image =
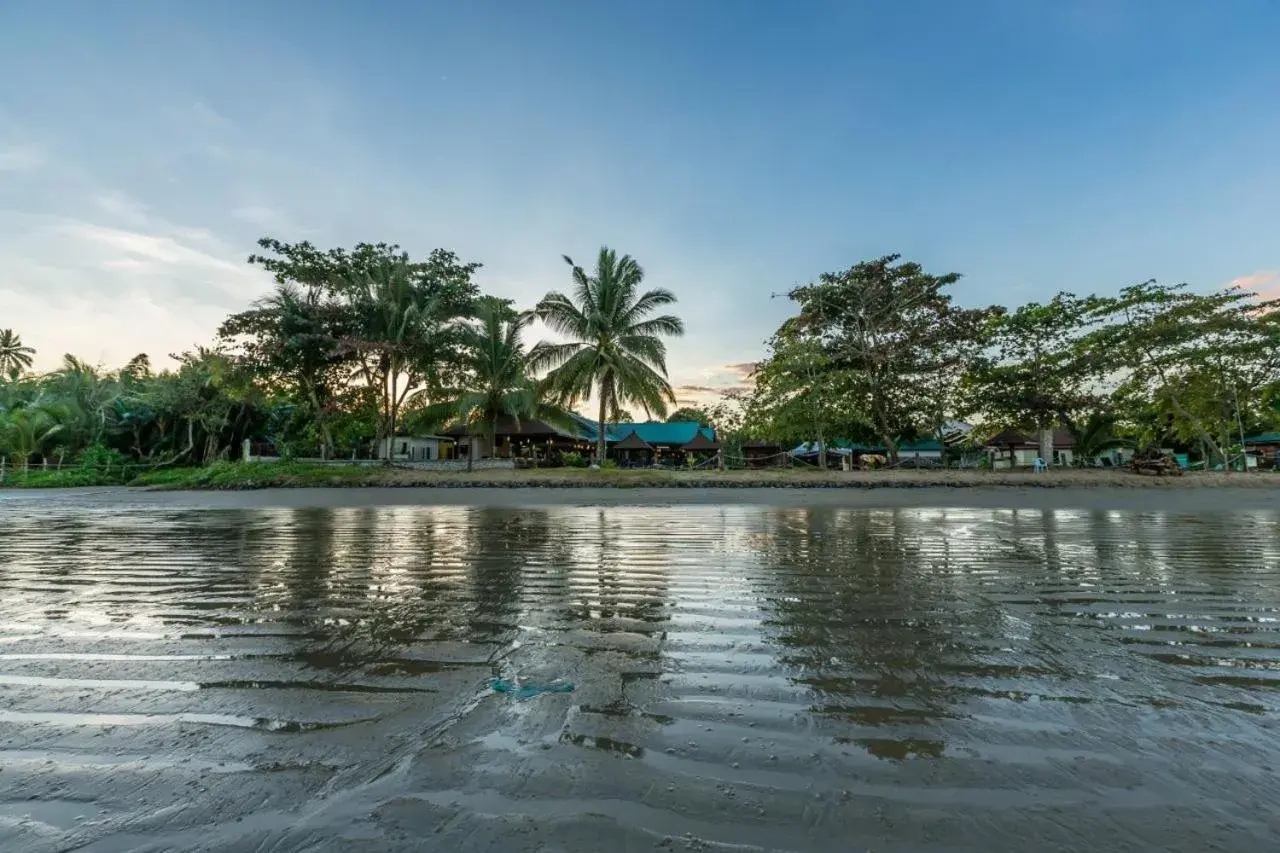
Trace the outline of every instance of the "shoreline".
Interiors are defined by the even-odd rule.
[[[1124,511],[1206,514],[1280,512],[1280,483],[1270,487],[1127,488],[1102,485],[1042,487],[992,486],[841,487],[730,487],[726,488],[573,486],[527,487],[508,485],[431,487],[393,486],[184,490],[113,487],[0,491],[0,511],[86,509],[116,512],[141,510],[363,509],[385,507],[458,507],[508,509],[542,509],[602,507],[752,507],[782,509],[968,509]]]

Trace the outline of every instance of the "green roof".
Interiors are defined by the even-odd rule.
[[[613,443],[620,441],[634,431],[647,444],[684,445],[693,439],[699,431],[708,439],[714,441],[716,437],[714,429],[709,427],[701,427],[698,423],[689,421],[667,422],[653,422],[605,423],[606,442]],[[578,426],[578,435],[580,439],[595,442],[598,430],[596,422],[577,414],[571,414],[571,418]]]
[[[701,427],[697,422],[685,421],[671,422],[612,423],[605,425],[609,440],[614,440],[615,435],[620,439],[633,431],[643,440],[649,444],[676,445],[683,445],[691,441],[699,431],[710,440],[715,440],[714,430],[708,427]]]
[[[1246,437],[1243,444],[1280,444],[1280,432],[1268,432]]]

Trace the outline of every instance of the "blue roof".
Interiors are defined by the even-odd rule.
[[[1268,432],[1244,438],[1244,444],[1265,444],[1280,443],[1280,432]]]
[[[609,442],[619,440],[634,431],[648,444],[682,445],[692,440],[699,431],[709,440],[715,440],[715,430],[709,427],[702,427],[696,422],[688,421],[666,422],[650,422],[638,423],[607,423],[606,428]]]
[[[642,422],[606,423],[605,427],[607,443],[619,442],[634,430],[641,439],[650,444],[673,445],[682,445],[692,440],[695,434],[699,431],[707,438],[714,441],[716,437],[714,429],[709,427],[701,427],[698,423],[689,421],[667,422],[652,421]],[[577,414],[570,414],[571,419],[579,426],[579,439],[594,442],[597,438],[598,426],[596,421]]]

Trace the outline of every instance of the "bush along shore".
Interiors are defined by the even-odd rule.
[[[59,471],[8,472],[2,488],[49,488],[122,485],[173,490],[237,490],[275,488],[401,487],[410,488],[900,488],[929,487],[981,488],[986,487],[1033,488],[1071,487],[1182,488],[1233,487],[1280,489],[1280,474],[1267,472],[1239,473],[1199,473],[1170,478],[1138,475],[1119,470],[1057,469],[1044,472],[965,470],[888,470],[864,472],[819,471],[810,469],[695,471],[645,469],[597,470],[574,468],[466,471],[431,471],[391,466],[313,464],[300,462],[260,463],[219,462],[208,466],[155,468],[143,471],[66,469]]]

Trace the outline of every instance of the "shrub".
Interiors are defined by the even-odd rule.
[[[127,457],[117,451],[99,444],[95,444],[87,448],[82,452],[80,460],[82,467],[86,469],[98,469],[119,468],[125,465],[128,461]]]
[[[580,453],[573,451],[569,451],[561,453],[561,459],[562,463],[565,467],[582,468],[588,467],[588,460]]]
[[[610,459],[605,459],[600,466],[602,470],[614,470],[618,468],[618,464],[616,460]]]

